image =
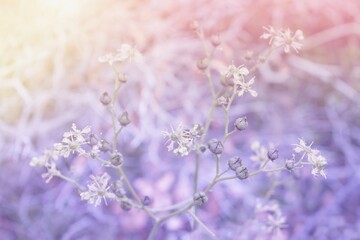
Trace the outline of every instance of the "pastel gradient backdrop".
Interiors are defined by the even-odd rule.
[[[328,160],[326,179],[312,177],[309,168],[300,169],[293,174],[286,172],[272,177],[258,176],[245,181],[233,181],[219,184],[209,196],[209,203],[198,212],[200,218],[222,239],[271,239],[271,236],[258,236],[259,229],[247,223],[251,217],[257,199],[262,199],[269,188],[275,184],[272,199],[278,201],[287,219],[287,227],[278,239],[360,239],[360,1],[354,0],[176,0],[172,1],[160,0],[62,0],[0,0],[0,239],[146,239],[152,224],[143,213],[136,211],[124,212],[115,203],[96,208],[82,201],[73,186],[55,178],[47,185],[41,177],[42,170],[30,168],[29,160],[60,140],[63,132],[68,130],[73,122],[82,127],[88,125],[105,136],[110,135],[111,120],[98,99],[101,93],[112,89],[113,74],[110,68],[98,62],[98,57],[117,48],[124,42],[133,45],[144,54],[144,63],[128,65],[129,82],[120,94],[120,105],[128,111],[133,121],[119,139],[127,159],[124,167],[139,193],[151,196],[154,207],[167,205],[191,196],[194,165],[194,156],[183,159],[168,153],[160,132],[181,122],[187,125],[204,122],[211,100],[205,76],[196,68],[196,61],[204,56],[200,42],[188,25],[196,19],[203,27],[207,37],[218,33],[222,42],[220,49],[216,51],[213,71],[215,75],[224,67],[232,63],[241,64],[247,49],[259,54],[267,48],[267,42],[259,38],[265,26],[271,25],[277,28],[301,29],[305,36],[304,47],[299,54],[284,55],[279,49],[256,73],[255,88],[259,94],[258,98],[245,97],[236,101],[231,119],[243,114],[249,118],[249,128],[231,139],[225,147],[228,154],[240,153],[245,159],[251,157],[250,146],[256,139],[266,146],[270,141],[279,147],[281,158],[286,158],[299,137],[312,141]],[[158,232],[157,239],[208,239],[200,230],[192,231],[186,215],[170,219]],[[91,161],[79,157],[72,160],[74,174],[85,184],[90,174],[99,170]],[[205,185],[212,178],[214,163],[210,157],[208,162],[202,162],[200,185]],[[215,136],[220,133],[223,122],[223,113],[218,109],[210,132]]]

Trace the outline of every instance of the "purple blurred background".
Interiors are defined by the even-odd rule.
[[[256,73],[255,89],[259,94],[258,98],[244,97],[236,101],[230,117],[232,122],[239,116],[247,115],[250,128],[234,136],[225,144],[226,156],[240,155],[251,165],[251,143],[258,140],[263,146],[273,142],[280,149],[280,160],[291,157],[292,145],[302,138],[313,143],[329,161],[326,167],[327,179],[313,177],[309,168],[269,176],[261,175],[243,181],[235,180],[219,184],[209,195],[209,203],[198,211],[199,217],[222,239],[360,239],[360,176],[358,172],[360,148],[360,5],[360,1],[318,0],[289,1],[273,0],[229,0],[219,1],[193,0],[77,1],[35,0],[31,2],[0,0],[0,239],[146,239],[152,224],[143,212],[135,211],[125,212],[115,204],[96,208],[81,200],[73,186],[59,179],[54,179],[47,184],[41,177],[42,170],[30,168],[29,160],[62,139],[63,132],[68,130],[73,122],[82,128],[90,124],[94,131],[111,137],[111,123],[108,113],[98,100],[101,93],[112,89],[113,71],[97,61],[98,57],[117,48],[123,43],[133,44],[144,56],[144,63],[128,65],[125,70],[128,74],[129,81],[119,96],[120,106],[130,114],[133,123],[120,135],[119,145],[127,159],[124,167],[138,192],[153,199],[153,207],[165,206],[191,196],[194,170],[194,155],[182,159],[168,152],[160,132],[180,123],[190,126],[194,123],[204,123],[212,99],[205,76],[196,68],[196,61],[204,56],[200,41],[188,26],[194,19],[200,22],[207,38],[215,34],[220,36],[222,43],[215,53],[212,71],[216,79],[220,70],[232,63],[252,66],[253,62],[243,60],[247,50],[259,55],[266,50],[267,42],[258,38],[264,32],[262,27],[271,25],[277,28],[301,29],[305,36],[304,46],[299,54],[284,55],[279,49]],[[257,200],[264,199],[269,189],[273,189],[268,200],[276,201],[287,218],[287,227],[278,238],[264,234],[252,220]],[[157,239],[208,239],[200,229],[192,231],[186,215],[170,219],[159,231]],[[73,174],[85,184],[90,174],[99,171],[99,166],[91,161],[78,157],[67,163],[73,165]],[[200,186],[206,186],[213,176],[214,163],[210,155],[201,164]],[[220,136],[224,122],[222,109],[216,109],[210,136]]]

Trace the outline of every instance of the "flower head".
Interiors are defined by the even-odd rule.
[[[282,29],[276,30],[271,26],[267,27],[264,27],[265,31],[260,37],[260,38],[265,39],[269,39],[269,44],[274,47],[284,47],[284,51],[285,53],[289,53],[291,49],[295,50],[295,52],[298,52],[302,47],[302,43],[300,42],[304,39],[303,32],[300,30],[296,30],[294,35],[290,29],[286,29],[286,30]]]
[[[242,81],[238,79],[235,79],[234,82],[237,87],[238,85],[238,91],[237,89],[238,96],[242,96],[244,93],[248,92],[254,97],[256,97],[258,95],[256,91],[251,88],[251,85],[255,83],[254,82],[255,76],[248,81],[249,82]]]
[[[102,200],[104,200],[105,204],[107,204],[106,199],[107,198],[112,199],[116,198],[116,195],[112,192],[110,191],[111,185],[109,185],[110,176],[106,173],[103,174],[99,176],[97,176],[91,175],[90,177],[92,181],[93,182],[88,185],[88,190],[80,193],[80,196],[82,200],[86,200],[90,204],[94,204],[95,206],[96,207],[100,205]]]

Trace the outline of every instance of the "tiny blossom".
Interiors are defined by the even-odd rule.
[[[191,129],[184,129],[182,125],[180,124],[175,130],[171,127],[171,132],[163,131],[162,134],[163,136],[168,138],[167,142],[165,143],[168,143],[167,149],[168,147],[168,151],[172,151],[176,154],[181,156],[185,156],[189,154],[191,151],[196,149],[195,139],[199,137],[203,134],[203,128],[199,124],[195,124]]]
[[[279,31],[277,31],[271,26],[267,27],[263,27],[263,29],[265,29],[265,31],[260,37],[261,39],[265,39],[265,40],[269,39],[269,44],[271,45],[274,38],[277,36],[278,32]]]
[[[284,51],[285,53],[289,53],[291,48],[295,50],[297,52],[302,48],[302,44],[300,43],[304,38],[302,30],[298,30],[293,34],[291,30],[289,29],[286,30],[282,29],[276,30],[271,26],[267,27],[269,28],[264,27],[265,31],[260,37],[260,38],[265,39],[269,39],[269,44],[275,47],[284,47]]]
[[[286,218],[280,214],[270,214],[267,216],[267,220],[266,222],[267,226],[267,230],[272,233],[278,236],[280,233],[282,228],[286,228],[286,223],[285,225],[286,219]]]
[[[251,148],[255,154],[250,157],[250,159],[256,162],[262,162],[266,160],[267,160],[268,156],[267,155],[267,147],[266,149],[263,145],[262,147],[258,141],[254,141],[251,146]]]
[[[59,176],[61,174],[59,170],[56,167],[56,166],[55,162],[51,162],[46,165],[47,171],[47,172],[42,174],[41,176],[46,179],[46,183],[47,183],[55,176]]]
[[[295,147],[294,150],[297,153],[303,153],[307,155],[308,162],[312,164],[313,166],[312,173],[315,177],[319,174],[326,178],[326,175],[323,168],[327,163],[327,160],[321,155],[319,150],[313,149],[311,147],[313,143],[312,143],[308,145],[306,143],[303,139],[299,139],[299,144],[294,144]]]
[[[238,67],[237,67],[234,65],[229,65],[227,69],[226,70],[222,72],[222,76],[223,75],[227,78],[243,78],[243,76],[247,76],[249,73],[249,71],[245,66],[241,65]]]
[[[110,179],[110,176],[106,173],[105,173],[100,176],[96,176],[92,175],[90,177],[93,182],[92,183],[88,185],[88,190],[80,193],[80,196],[82,200],[86,200],[90,204],[94,204],[96,208],[99,204],[100,206],[102,198],[107,205],[106,198],[113,199],[117,196],[116,195],[110,191],[111,185],[108,184]]]
[[[238,79],[234,79],[234,83],[239,87],[237,91],[238,96],[242,96],[244,93],[248,92],[254,97],[256,97],[258,95],[256,91],[251,88],[251,85],[255,83],[254,82],[255,76],[248,81],[249,82],[242,81]]]
[[[133,47],[128,44],[122,44],[120,48],[118,49],[117,50],[115,54],[111,53],[106,54],[103,56],[99,57],[99,62],[103,63],[107,63],[112,66],[115,62],[132,62],[133,60],[136,61],[140,60],[141,56],[141,54]]]
[[[315,176],[319,174],[325,178],[326,178],[326,175],[323,168],[327,163],[326,159],[322,156],[321,155],[317,156],[316,155],[313,155],[309,158],[309,162],[313,164],[312,174]]]
[[[284,47],[284,51],[285,53],[289,53],[291,48],[293,48],[298,54],[298,51],[302,48],[302,44],[299,42],[302,41],[304,39],[303,34],[301,30],[297,30],[293,36],[292,33],[290,29],[287,29],[287,30],[279,32],[279,34],[275,37],[274,42],[274,46],[279,47],[283,46]]]
[[[48,150],[45,150],[43,155],[39,157],[33,157],[30,162],[29,165],[32,167],[46,167],[50,162],[58,159],[58,157],[57,152]]]
[[[82,145],[87,144],[85,137],[85,135],[89,133],[92,129],[88,126],[81,130],[77,129],[76,125],[73,122],[72,126],[72,130],[64,133],[62,142],[54,144],[54,147],[56,151],[58,151],[59,155],[60,155],[66,158],[69,157],[70,153],[75,153],[84,154],[85,150],[81,147]]]
[[[128,44],[122,44],[120,48],[121,49],[117,49],[118,59],[119,57],[120,61],[125,61],[132,62],[133,60],[136,61],[140,60],[141,56],[140,52],[136,49]]]
[[[228,98],[227,98],[223,96],[222,96],[218,98],[217,99],[217,105],[220,106],[224,106],[228,104]]]
[[[312,143],[308,145],[306,145],[306,143],[303,139],[299,139],[299,144],[292,144],[295,146],[294,150],[296,153],[300,153],[303,152],[309,155],[315,155],[319,153],[319,151],[315,149],[312,149],[311,147]]]

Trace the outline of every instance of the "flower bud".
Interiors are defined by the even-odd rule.
[[[208,148],[204,145],[200,145],[199,148],[199,149],[203,154],[206,150]]]
[[[116,153],[112,154],[112,155],[110,159],[111,164],[114,166],[118,166],[122,165],[124,161],[123,157],[121,153]]]
[[[245,130],[248,126],[248,122],[246,117],[239,117],[241,118],[237,118],[234,124],[235,128],[240,131]]]
[[[197,63],[197,68],[200,70],[205,70],[208,66],[209,62],[208,58],[203,58],[202,60],[198,60]]]
[[[251,51],[246,51],[244,58],[245,60],[250,61],[253,57],[254,53]]]
[[[193,31],[197,31],[199,27],[199,25],[198,21],[192,21],[190,25],[190,27]]]
[[[228,162],[228,164],[229,168],[233,170],[234,172],[238,167],[242,166],[242,160],[239,158],[241,157],[235,156],[231,158],[230,158]]]
[[[247,178],[248,178],[248,170],[245,166],[241,166],[237,168],[236,169],[236,175],[239,179],[243,180]]]
[[[118,119],[121,126],[125,127],[126,126],[131,122],[128,115],[128,112],[124,111],[126,112],[124,112],[120,115]]]
[[[142,204],[145,206],[149,206],[151,203],[152,202],[149,196],[145,196],[142,201]]]
[[[128,81],[128,77],[127,74],[122,74],[124,75],[119,76],[119,81],[123,83],[126,83]]]
[[[109,151],[111,148],[110,144],[109,142],[105,140],[101,140],[100,143],[100,145],[99,150],[105,152]]]
[[[211,36],[210,40],[213,46],[216,47],[220,45],[221,43],[220,37],[218,35],[214,35],[212,36]]]
[[[124,198],[125,199],[122,199],[120,204],[121,208],[125,211],[130,211],[132,207],[132,203],[128,199]]]
[[[276,160],[277,158],[278,160],[279,155],[278,150],[274,148],[270,148],[267,153],[268,158],[272,161]]]
[[[220,140],[215,139],[211,139],[208,143],[208,147],[211,152],[215,154],[220,154],[222,153],[224,149],[223,145]]]
[[[110,104],[112,100],[111,99],[108,93],[106,92],[105,92],[101,95],[100,100],[100,101],[104,106],[105,104],[105,106]]]
[[[193,197],[194,203],[196,206],[200,206],[208,202],[208,198],[204,192],[198,192],[194,194]]]
[[[295,165],[295,161],[293,159],[289,159],[285,161],[285,166],[288,170],[292,171],[290,170],[294,169]]]
[[[98,141],[95,135],[96,134],[90,134],[89,136],[88,143],[89,145],[94,146],[96,145]]]
[[[126,196],[126,192],[121,181],[119,180],[117,181],[112,183],[111,188],[112,191],[117,197],[122,198]]]

